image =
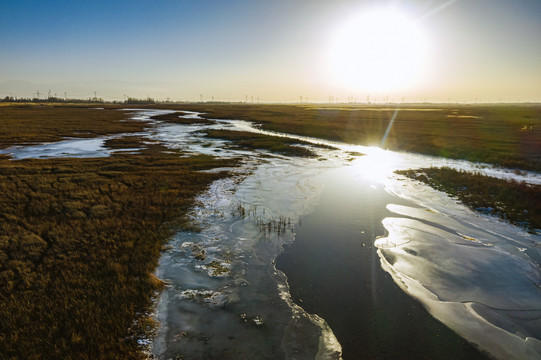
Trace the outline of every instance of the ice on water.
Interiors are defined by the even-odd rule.
[[[497,358],[502,359],[537,359],[541,357],[541,274],[539,263],[541,252],[541,237],[490,217],[476,214],[441,193],[405,179],[389,187],[390,192],[415,200],[419,208],[389,204],[387,208],[398,216],[384,219],[384,224],[389,236],[377,240],[376,245],[384,267],[404,290],[426,305],[431,314],[460,334]]]
[[[245,121],[218,121],[206,128],[251,131],[294,138],[334,146],[339,150],[315,149],[325,161],[310,159],[293,159],[277,156],[270,161],[261,159],[259,152],[224,149],[225,141],[203,138],[199,132],[201,125],[168,124],[158,121],[143,135],[172,149],[180,149],[187,155],[200,153],[225,157],[243,156],[244,162],[238,177],[217,181],[199,199],[200,206],[193,209],[193,217],[202,227],[201,233],[183,232],[176,235],[161,260],[156,274],[168,284],[157,302],[156,316],[161,325],[151,348],[155,357],[166,358],[181,353],[187,358],[252,358],[258,354],[283,358],[305,357],[323,359],[340,358],[340,345],[323,319],[307,313],[291,301],[285,276],[274,268],[273,261],[284,245],[294,240],[292,229],[280,232],[262,232],[257,222],[282,217],[293,223],[316,207],[324,183],[318,182],[318,174],[330,167],[346,167],[365,179],[364,186],[371,183],[385,185],[388,192],[400,198],[411,200],[411,206],[376,203],[370,205],[387,207],[394,215],[383,220],[388,236],[375,240],[382,266],[403,290],[423,303],[431,314],[461,335],[499,359],[539,359],[541,353],[541,237],[491,217],[474,213],[447,196],[424,185],[392,174],[392,170],[436,166],[442,166],[475,171],[502,178],[510,178],[540,184],[541,176],[535,173],[517,174],[501,169],[462,161],[383,151],[377,148],[350,145],[296,136],[266,132]],[[108,156],[111,152],[103,147],[104,138],[92,139],[71,139],[51,144],[16,147],[2,150],[17,159],[33,157]],[[169,111],[134,110],[133,118],[148,121],[151,115]],[[249,213],[243,217],[234,211],[240,203]],[[376,162],[382,171],[370,173],[370,166]],[[185,117],[196,118],[201,114],[187,111]],[[351,153],[363,153],[367,155],[352,159]]]

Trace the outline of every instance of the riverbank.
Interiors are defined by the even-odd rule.
[[[427,168],[412,170],[397,171],[397,173],[425,183],[438,190],[443,191],[456,198],[472,209],[481,213],[495,216],[512,223],[524,227],[534,234],[541,229],[541,186],[512,180],[504,180],[482,175],[478,173],[471,173],[464,171],[459,171],[445,167],[443,168]]]

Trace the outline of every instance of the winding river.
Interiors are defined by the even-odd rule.
[[[246,159],[245,170],[239,177],[215,183],[194,211],[193,218],[201,223],[202,233],[179,233],[160,263],[158,275],[170,283],[160,299],[157,313],[162,327],[153,348],[154,355],[165,359],[179,353],[188,358],[309,358],[324,359],[347,358],[484,358],[485,354],[502,359],[536,359],[541,355],[541,304],[540,237],[490,217],[476,214],[447,196],[426,186],[393,174],[393,170],[429,166],[446,166],[483,172],[495,176],[541,183],[538,174],[516,175],[504,170],[470,163],[335,143],[284,134],[269,133],[335,146],[337,150],[313,149],[319,153],[319,159],[289,158],[258,152],[240,152]],[[237,156],[239,152],[223,149],[224,142],[198,138],[196,126],[164,125],[157,128],[157,138],[172,145],[222,156]],[[246,121],[218,121],[213,127],[266,133]],[[473,347],[457,337],[455,332],[467,340]]]
[[[202,138],[198,131],[205,127],[268,133],[244,121],[220,120],[214,125],[184,125],[156,122],[145,134],[148,138],[189,153],[201,153],[227,157],[243,156],[243,164],[233,177],[215,182],[199,200],[191,215],[202,231],[177,233],[162,257],[156,274],[168,284],[156,302],[156,316],[161,324],[156,337],[150,344],[150,351],[156,358],[167,359],[182,355],[184,359],[375,359],[461,358],[541,359],[541,237],[491,217],[475,213],[448,196],[425,185],[394,174],[393,170],[433,166],[443,166],[483,172],[493,176],[541,183],[541,175],[533,173],[518,175],[504,170],[471,163],[330,142],[296,136],[290,137],[335,146],[334,150],[314,147],[317,159],[283,157],[260,151],[228,150],[224,141]],[[17,159],[17,151],[28,158],[32,147],[6,149]],[[142,109],[137,114],[141,121],[158,112]],[[94,148],[85,150],[93,157],[101,148],[94,140]],[[196,117],[200,114],[187,112],[185,116]],[[68,156],[64,146],[59,156]]]

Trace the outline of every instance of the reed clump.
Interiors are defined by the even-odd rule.
[[[232,213],[234,216],[238,216],[242,218],[250,218],[254,219],[256,224],[258,227],[260,232],[267,234],[274,233],[280,234],[288,230],[292,230],[293,228],[291,221],[291,219],[283,215],[276,217],[272,217],[270,218],[265,216],[266,211],[265,208],[258,212],[258,207],[255,205],[247,206],[240,202],[234,209]]]
[[[290,218],[281,215],[277,218],[267,219],[258,219],[257,224],[261,232],[268,234],[275,232],[279,235],[284,232],[288,230],[292,230],[292,226]]]
[[[256,206],[258,205],[253,205],[247,206],[241,202],[237,204],[232,213],[234,216],[238,216],[242,218],[249,217],[253,216],[254,218],[256,216],[258,207]]]

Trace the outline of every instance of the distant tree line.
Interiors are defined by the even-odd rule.
[[[193,103],[193,101],[169,100],[156,100],[150,97],[142,99],[131,97],[129,97],[123,101],[114,100],[112,101],[103,100],[102,98],[93,97],[85,99],[69,98],[64,98],[53,96],[45,98],[21,98],[10,96],[5,96],[4,98],[0,98],[0,103],[69,103],[92,104],[136,104],[140,105],[163,104],[170,104]],[[228,104],[232,102],[216,101],[202,101],[198,103]]]
[[[42,98],[33,97],[35,98],[19,98],[11,96],[6,96],[0,100],[0,102],[25,103],[73,103],[96,104],[102,104],[106,103],[117,104],[155,104],[160,102],[149,97],[145,99],[141,99],[129,97],[123,101],[106,101],[101,98],[94,97],[85,99],[52,97]]]
[[[75,98],[62,98],[58,97],[38,98],[37,97],[31,98],[19,98],[11,96],[6,96],[2,99],[0,99],[0,102],[6,102],[29,103],[105,103],[107,102],[100,98],[77,99]]]

